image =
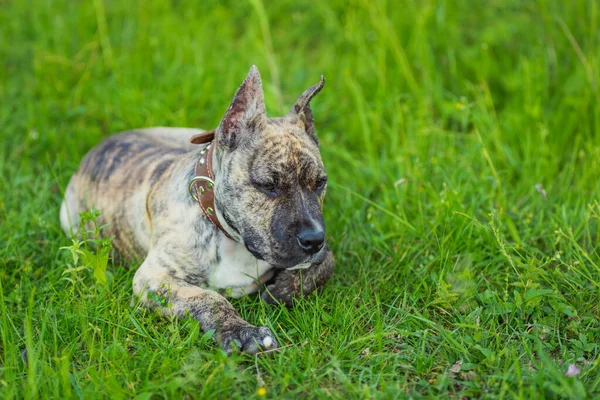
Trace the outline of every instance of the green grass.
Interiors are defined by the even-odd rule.
[[[257,388],[265,386],[268,398],[367,397],[581,398],[600,396],[600,239],[600,5],[594,1],[395,1],[368,0],[308,2],[249,2],[4,0],[0,10],[0,398],[104,398],[258,397]],[[330,184],[325,205],[329,242],[336,256],[336,272],[323,294],[299,302],[295,308],[269,307],[252,297],[233,302],[249,322],[271,326],[283,348],[271,357],[224,356],[193,320],[167,320],[139,307],[130,307],[133,271],[110,266],[115,278],[107,288],[96,286],[90,272],[82,271],[75,286],[63,278],[72,258],[61,247],[71,244],[59,229],[58,214],[62,191],[86,151],[114,132],[137,127],[164,125],[215,128],[251,63],[261,69],[270,116],[284,114],[298,95],[324,73],[328,84],[312,104]],[[569,363],[582,370],[576,377],[565,377]]]

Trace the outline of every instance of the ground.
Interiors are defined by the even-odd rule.
[[[111,398],[189,397],[400,398],[579,398],[600,396],[599,320],[600,276],[600,3],[593,1],[322,1],[129,1],[7,0],[0,7],[0,397]],[[269,356],[224,355],[193,320],[164,319],[131,303],[132,269],[109,265],[107,285],[62,247],[73,245],[60,231],[58,213],[62,192],[85,152],[112,133],[130,128],[162,125],[213,128],[218,124],[235,90],[253,63],[261,69],[269,115],[283,115],[302,91],[325,74],[327,86],[312,104],[330,184],[324,208],[329,240],[337,261],[336,273],[323,293],[298,302],[294,309],[267,306],[254,296],[233,302],[249,322],[271,327],[283,349]]]

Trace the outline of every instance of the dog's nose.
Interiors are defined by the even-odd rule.
[[[323,229],[317,228],[309,228],[305,229],[301,229],[297,234],[297,240],[301,248],[306,252],[310,254],[314,254],[321,250],[324,244],[325,238],[325,234]]]

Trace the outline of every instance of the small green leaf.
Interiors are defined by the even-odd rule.
[[[106,270],[108,262],[108,251],[101,251],[98,255],[86,249],[82,251],[81,258],[82,264],[87,267],[93,270],[93,275],[96,280],[96,282],[106,286],[107,281],[106,274]]]
[[[525,295],[525,301],[528,302],[541,297],[546,297],[549,295],[554,294],[554,291],[549,289],[529,289]]]
[[[523,302],[522,296],[521,296],[519,292],[515,290],[513,293],[514,299],[514,303],[516,307],[516,308],[520,308],[522,306]]]
[[[146,400],[151,399],[154,394],[151,392],[144,392],[139,394],[133,399],[136,400]]]
[[[554,310],[570,317],[576,317],[577,315],[577,311],[573,308],[567,304],[563,303],[559,301],[550,300],[550,304]]]

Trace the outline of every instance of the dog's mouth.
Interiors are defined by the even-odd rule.
[[[280,269],[298,269],[305,268],[313,264],[318,264],[322,263],[325,259],[327,254],[326,249],[327,246],[323,246],[323,248],[318,252],[310,256],[303,261],[297,262],[290,262],[288,259],[280,263],[275,263],[268,261],[273,267]],[[256,247],[250,243],[246,242],[244,244],[247,250],[257,259],[263,261],[267,261],[264,256],[260,253]]]
[[[246,248],[253,256],[259,260],[264,260],[263,256],[262,256],[254,246],[247,242],[244,243]]]
[[[324,245],[319,252],[316,253],[310,256],[306,262],[312,264],[319,264],[323,262],[325,260],[327,253],[326,249],[327,247],[328,246]]]

